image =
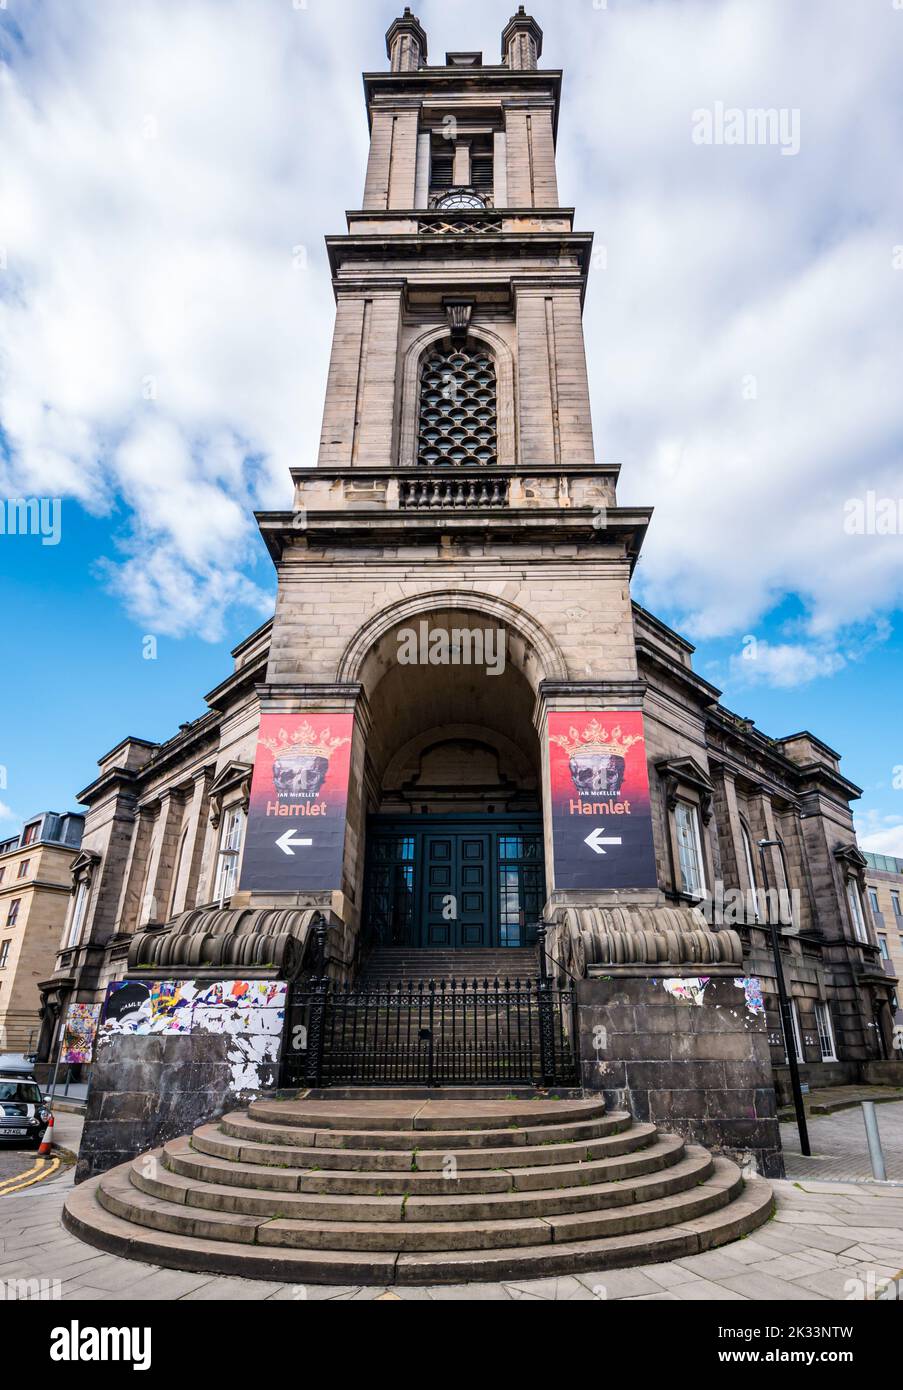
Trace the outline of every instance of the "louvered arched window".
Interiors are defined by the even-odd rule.
[[[421,367],[417,463],[424,466],[493,465],[497,463],[497,389],[495,365],[490,352],[469,338],[461,345],[446,342],[434,345],[426,354]]]

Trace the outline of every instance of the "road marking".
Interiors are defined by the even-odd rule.
[[[38,1159],[32,1168],[0,1184],[0,1197],[10,1195],[45,1179],[50,1176],[60,1167],[62,1162],[61,1158],[57,1157],[49,1160],[45,1158]]]
[[[312,846],[313,840],[309,838],[303,838],[295,839],[291,838],[297,833],[294,829],[290,829],[275,841],[277,845],[286,855],[294,856],[294,847]]]
[[[598,854],[604,855],[607,851],[602,847],[606,845],[619,846],[622,844],[622,837],[605,837],[603,834],[603,827],[598,825],[585,839],[585,843]]]

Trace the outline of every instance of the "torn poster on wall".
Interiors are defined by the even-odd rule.
[[[764,1002],[762,994],[761,980],[756,977],[739,977],[734,979],[734,986],[744,990],[746,1007],[753,1015],[764,1015],[765,1011]]]
[[[288,987],[284,982],[235,980],[211,982],[181,981],[124,981],[109,985],[97,1041],[100,1046],[118,1036],[167,1034],[223,1036],[227,1039],[225,1059],[231,1069],[230,1090],[236,1094],[275,1085]]]
[[[661,980],[663,987],[675,1000],[697,1006],[702,1006],[706,987],[710,982],[710,977],[690,977],[684,978],[679,977]]]
[[[126,1034],[207,1033],[280,1037],[283,1025],[287,984],[275,981],[221,981],[212,983],[188,981],[125,981],[113,982],[108,988],[99,1032],[101,1037]]]
[[[83,1003],[70,1003],[65,1023],[60,1058],[61,1063],[71,1065],[91,1062],[101,1007],[100,1005]]]

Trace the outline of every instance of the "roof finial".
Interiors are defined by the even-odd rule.
[[[511,69],[535,69],[542,52],[543,31],[533,17],[527,14],[524,5],[520,5],[516,13],[510,20],[502,34],[502,59]]]
[[[410,7],[406,6],[402,17],[395,19],[386,34],[386,47],[392,72],[416,71],[427,63],[427,36],[418,19],[412,13]]]

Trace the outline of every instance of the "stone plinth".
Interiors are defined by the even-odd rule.
[[[747,991],[739,975],[691,976],[685,973],[681,978],[646,975],[589,978],[576,984],[581,1076],[586,1091],[601,1091],[611,1109],[629,1109],[635,1119],[660,1125],[771,1178],[784,1176],[765,1016],[755,999],[755,984]]]

